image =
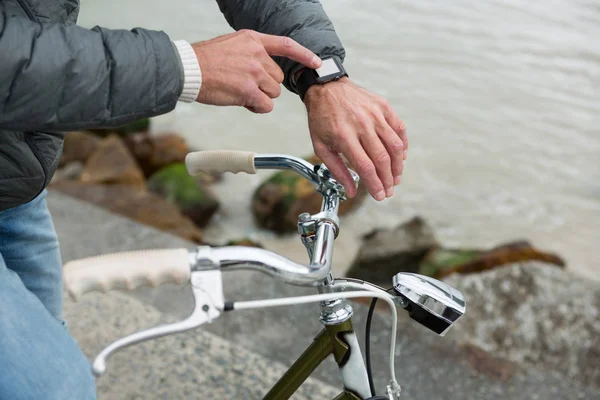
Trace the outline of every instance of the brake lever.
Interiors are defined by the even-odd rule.
[[[106,361],[112,354],[120,350],[129,346],[168,335],[188,331],[206,323],[210,323],[220,315],[224,307],[224,300],[221,270],[207,270],[205,271],[197,271],[191,273],[190,281],[195,302],[195,308],[191,315],[183,321],[159,326],[131,334],[114,342],[105,348],[98,354],[93,363],[92,370],[95,376],[102,376],[106,371]]]

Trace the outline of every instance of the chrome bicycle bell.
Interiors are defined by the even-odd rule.
[[[393,288],[403,301],[403,307],[408,311],[411,318],[443,337],[451,326],[455,322],[463,315],[466,309],[466,305],[464,297],[461,292],[445,283],[429,277],[412,273],[399,273],[393,277]]]

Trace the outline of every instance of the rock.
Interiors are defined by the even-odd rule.
[[[85,168],[81,175],[80,180],[85,183],[126,184],[138,187],[144,187],[145,183],[143,174],[133,157],[122,140],[117,135],[111,135],[102,141],[95,151],[91,155],[85,164]]]
[[[418,272],[421,259],[429,251],[439,245],[432,229],[421,217],[416,217],[390,230],[375,230],[365,236],[356,260],[349,270],[347,276],[364,280],[385,286],[389,286],[394,275],[399,272]]]
[[[564,267],[566,263],[560,257],[554,254],[543,252],[534,248],[531,244],[526,241],[517,241],[502,245],[487,251],[472,249],[449,249],[437,248],[430,251],[422,262],[419,273],[426,275],[435,277],[439,279],[453,273],[462,273],[462,274],[479,272],[491,269],[507,264],[534,260],[541,261],[555,266]]]
[[[128,148],[139,164],[146,177],[149,177],[157,171],[171,164],[184,162],[186,154],[190,151],[184,138],[174,133],[155,135],[149,135],[148,132],[141,132],[129,135],[124,139]]]
[[[260,226],[278,233],[292,232],[296,231],[298,215],[304,212],[308,212],[312,214],[319,213],[323,197],[317,192],[311,183],[293,171],[282,171],[275,174],[268,179],[255,191],[252,201],[252,211],[256,221]],[[339,209],[339,215],[344,215],[361,204],[367,192],[363,184],[359,184],[357,196],[342,202]],[[313,154],[306,159],[313,164],[318,164],[322,161]]]
[[[538,261],[516,263],[479,274],[449,276],[445,281],[463,292],[467,302],[466,313],[451,331],[453,337],[468,341],[496,356],[510,360],[524,366],[559,372],[566,381],[576,381],[588,386],[600,388],[600,284],[580,277]]]
[[[135,158],[135,159],[147,178],[152,173],[147,174],[149,162],[148,161],[152,155],[154,147],[151,137],[148,132],[138,132],[129,135],[123,139],[131,155]]]
[[[520,371],[517,363],[495,356],[478,347],[471,343],[464,342],[459,344],[460,351],[470,364],[474,371],[487,376],[504,382],[508,380],[518,372]]]
[[[148,160],[149,174],[151,174],[166,166],[171,164],[185,161],[185,157],[189,151],[188,146],[184,138],[176,134],[170,133],[172,134],[163,134],[151,137],[151,141],[153,145],[153,151],[150,158]]]
[[[61,168],[57,169],[52,178],[50,184],[54,184],[61,181],[70,180],[75,180],[79,179],[84,167],[83,163],[79,161],[73,161]]]
[[[53,185],[53,189],[96,205],[139,222],[184,238],[197,243],[203,243],[202,233],[192,221],[181,213],[177,207],[153,193],[126,185],[108,185],[86,184],[80,182],[66,181]]]
[[[184,163],[177,163],[166,167],[157,172],[148,179],[147,185],[149,190],[160,196],[179,208],[183,214],[190,218],[198,227],[204,227],[219,208],[219,203],[209,189],[195,178],[189,175]]]
[[[63,150],[59,165],[61,167],[73,162],[80,162],[85,163],[89,157],[97,148],[101,144],[101,139],[92,133],[84,131],[77,131],[75,132],[70,132],[65,135]]]
[[[130,134],[138,132],[147,132],[150,127],[150,119],[145,118],[123,126],[115,128],[105,129],[94,129],[90,131],[101,137],[109,137],[112,133],[122,137],[126,137]]]

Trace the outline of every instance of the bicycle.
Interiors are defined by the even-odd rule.
[[[339,204],[346,199],[345,189],[332,177],[325,164],[313,165],[301,158],[276,154],[259,154],[237,151],[204,151],[187,154],[186,161],[188,172],[192,175],[207,171],[255,174],[257,169],[284,169],[294,171],[310,181],[323,197],[321,211],[313,216],[306,212],[298,216],[298,232],[310,258],[310,264],[300,264],[264,249],[241,246],[212,247],[202,246],[192,249],[164,249],[117,253],[71,261],[64,266],[64,278],[65,288],[74,300],[87,292],[120,289],[132,290],[141,285],[156,286],[163,283],[190,284],[195,300],[194,310],[188,318],[179,322],[156,327],[129,335],[110,344],[99,353],[92,364],[93,373],[99,377],[105,372],[107,359],[116,351],[141,342],[196,328],[206,323],[211,323],[223,313],[250,309],[320,302],[319,318],[324,327],[304,352],[263,398],[265,400],[288,400],[322,362],[332,354],[339,368],[344,389],[334,400],[397,400],[402,390],[395,377],[394,357],[397,320],[396,307],[404,308],[413,319],[442,337],[466,311],[465,299],[461,292],[438,280],[417,274],[400,272],[393,277],[391,289],[387,290],[367,282],[350,278],[335,279],[331,272],[333,245],[340,228],[338,213]],[[232,301],[224,299],[222,273],[238,269],[256,270],[289,284],[317,287],[319,294],[314,295],[249,301]],[[370,323],[377,299],[385,301],[391,310],[392,326],[389,366],[391,379],[384,396],[377,396],[372,377],[369,345]],[[373,297],[367,319],[365,352],[366,366],[352,323],[353,308],[346,300],[360,297]],[[356,186],[359,181],[358,175],[351,170]]]

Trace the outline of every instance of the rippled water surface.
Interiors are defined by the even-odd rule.
[[[484,1],[325,0],[324,5],[349,53],[345,64],[354,81],[388,98],[407,125],[410,137],[410,150],[403,183],[393,198],[380,203],[370,200],[357,212],[343,220],[342,232],[335,253],[339,271],[353,258],[360,235],[376,227],[391,227],[416,214],[423,216],[434,225],[442,243],[453,246],[489,246],[517,238],[527,238],[540,248],[553,250],[564,256],[573,270],[600,280],[600,61],[600,2],[592,0],[562,0],[539,2],[495,0]],[[258,117],[242,109],[181,105],[171,114],[156,119],[155,130],[176,130],[184,134],[194,147],[205,149],[237,149],[305,155],[311,151],[304,108],[295,96],[285,93],[276,103],[274,113]],[[202,40],[231,31],[212,0],[126,0],[83,0],[80,23],[88,28],[97,24],[114,28],[144,27],[165,30],[173,39]],[[223,210],[206,235],[214,241],[248,234],[266,243],[269,248],[300,260],[304,256],[296,238],[277,239],[256,228],[248,212],[251,193],[265,175],[253,176],[228,176],[216,189],[223,203]]]

